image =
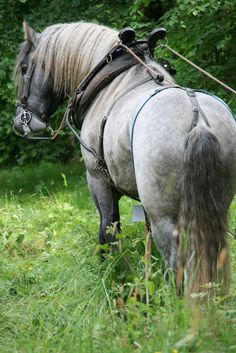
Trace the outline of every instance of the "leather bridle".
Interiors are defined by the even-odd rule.
[[[44,125],[47,130],[53,135],[54,131],[49,123],[50,115],[45,112],[39,117],[32,109],[28,107],[28,98],[30,94],[30,90],[33,74],[34,74],[36,65],[34,60],[32,60],[25,76],[24,77],[24,85],[22,93],[19,101],[16,105],[24,109],[19,118],[22,128],[24,134],[23,135],[16,131],[13,125],[13,129],[17,135],[27,139],[36,140],[50,140],[54,138],[45,136],[28,136],[31,132],[30,126],[30,122],[34,119]]]

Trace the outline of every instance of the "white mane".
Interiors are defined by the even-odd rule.
[[[39,43],[35,52],[36,69],[44,63],[45,67],[45,79],[52,73],[54,78],[54,90],[57,92],[63,91],[67,93],[72,93],[81,81],[95,66],[116,43],[118,33],[107,27],[91,23],[77,22],[79,23],[59,24],[48,27],[44,30],[40,36]]]
[[[36,64],[36,75],[41,66],[44,65],[45,71],[45,81],[51,74],[53,77],[54,87],[54,91],[58,93],[63,92],[66,94],[72,94],[83,79],[96,65],[117,42],[118,32],[104,26],[92,23],[80,22],[75,23],[63,24],[58,24],[47,27],[39,36],[37,43],[36,48],[32,54],[32,59],[34,59]],[[21,62],[26,54],[27,41],[24,42],[18,57],[15,70],[15,76],[16,84],[19,88],[22,83],[22,77],[20,67]],[[172,78],[162,66],[157,64],[153,61],[149,61],[151,65],[156,67],[169,81],[173,82]]]

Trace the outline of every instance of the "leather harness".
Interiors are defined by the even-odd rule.
[[[73,126],[79,129],[81,128],[83,121],[84,114],[100,91],[112,82],[118,75],[139,63],[135,57],[126,52],[122,46],[119,44],[111,49],[98,65],[94,68],[90,74],[86,76],[75,92],[68,107],[67,124],[81,144],[87,151],[93,154],[97,161],[96,166],[106,177],[109,182],[112,186],[115,186],[110,176],[104,156],[103,139],[106,122],[115,104],[123,97],[137,87],[151,80],[155,80],[159,83],[164,80],[164,76],[156,70],[155,78],[153,78],[153,74],[151,74],[144,79],[138,82],[121,93],[119,97],[112,104],[108,112],[103,119],[100,126],[99,143],[99,147],[97,152],[91,147],[87,146]],[[147,41],[140,40],[138,41],[134,41],[129,44],[129,47],[138,58],[145,62],[153,56]]]
[[[82,82],[76,90],[74,95],[68,108],[67,124],[73,132],[83,147],[88,151],[93,154],[97,161],[96,168],[100,170],[106,178],[111,186],[117,189],[111,177],[105,160],[103,144],[104,134],[106,123],[114,106],[118,103],[120,99],[137,87],[151,80],[155,80],[157,84],[163,81],[164,79],[163,75],[158,72],[157,73],[156,79],[151,75],[140,81],[126,90],[122,92],[109,108],[108,112],[101,121],[99,139],[99,145],[97,153],[93,148],[86,145],[85,143],[72,125],[74,124],[77,128],[81,128],[84,114],[98,93],[111,82],[116,77],[120,74],[133,66],[138,64],[137,60],[127,52],[124,51],[123,48],[118,45],[113,48],[85,79]],[[193,90],[176,85],[170,86],[159,86],[144,102],[136,115],[132,126],[131,141],[131,145],[132,157],[133,155],[133,133],[135,124],[139,114],[142,109],[151,98],[162,91],[171,88],[180,88],[186,92],[191,102],[193,111],[193,119],[190,127],[190,131],[197,125],[200,114],[207,125],[210,126],[205,114],[200,107],[196,97],[196,94]],[[133,52],[142,60],[146,62],[147,58],[153,58],[146,41],[140,41],[134,43],[130,46]]]
[[[76,90],[73,96],[70,106],[73,113],[73,121],[76,127],[80,129],[82,125],[84,114],[99,92],[113,81],[118,76],[123,72],[138,64],[137,60],[133,56],[126,52],[122,46],[119,44],[113,48],[106,55],[90,73],[85,78]],[[148,46],[145,41],[135,41],[128,46],[136,56],[146,63],[146,58],[150,58],[151,54]],[[162,82],[164,78],[161,73],[157,72],[157,78],[158,82]]]
[[[107,53],[107,54],[85,78],[76,90],[73,96],[65,114],[65,121],[77,138],[82,146],[88,151],[93,154],[97,161],[96,167],[105,175],[111,186],[115,186],[110,176],[104,156],[103,143],[103,139],[106,122],[115,104],[124,96],[137,87],[151,80],[159,83],[164,80],[164,76],[155,69],[153,76],[153,69],[149,69],[146,64],[148,60],[153,58],[153,52],[157,40],[165,38],[165,29],[161,28],[151,32],[147,40],[134,40],[135,32],[130,28],[126,28],[119,33],[120,42]],[[83,141],[73,125],[77,128],[81,128],[84,114],[99,92],[109,84],[119,75],[135,65],[139,64],[141,60],[150,75],[135,84],[121,93],[119,97],[114,101],[106,115],[101,122],[99,138],[99,147],[97,152]],[[131,132],[131,147],[133,156],[133,134],[136,121],[140,112],[149,100],[158,93],[169,88],[178,88],[185,90],[191,102],[193,110],[193,118],[190,131],[197,125],[200,114],[208,127],[210,126],[208,121],[198,102],[195,91],[176,85],[160,87],[155,90],[151,94],[140,107],[133,121]],[[35,113],[27,107],[27,102],[30,91],[31,82],[36,63],[32,62],[28,74],[25,78],[25,84],[19,104],[24,110],[22,117],[22,122],[23,126],[27,131],[28,125],[28,115]],[[45,113],[40,119],[48,121]],[[51,139],[49,138],[38,138],[33,137],[33,139]],[[173,72],[167,69],[171,74],[175,73]]]

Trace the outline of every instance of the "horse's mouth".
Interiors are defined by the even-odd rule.
[[[14,120],[13,123],[13,128],[16,133],[19,134],[23,136],[27,136],[34,133],[39,133],[47,129],[47,123],[41,120],[34,114],[32,112],[26,111],[20,108],[21,109],[17,109],[17,115]]]

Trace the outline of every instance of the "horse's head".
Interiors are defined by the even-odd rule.
[[[25,41],[22,45],[17,61],[15,71],[15,76],[19,90],[19,101],[13,126],[17,133],[27,136],[31,133],[35,133],[47,129],[50,117],[54,112],[62,100],[53,90],[53,78],[51,74],[45,75],[45,65],[43,61],[37,60],[37,49],[40,44],[40,34],[35,32],[28,24],[24,22]]]

